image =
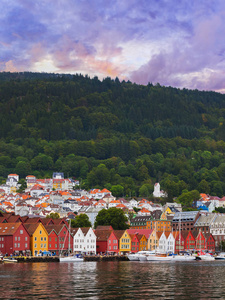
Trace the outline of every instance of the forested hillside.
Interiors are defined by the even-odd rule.
[[[160,181],[162,188],[168,192],[170,198],[179,196],[184,190],[195,190],[220,196],[225,195],[225,161],[224,157],[225,143],[225,95],[213,92],[201,92],[197,90],[178,89],[149,84],[144,86],[107,78],[101,81],[96,77],[91,80],[88,76],[76,75],[61,75],[42,73],[30,73],[0,73],[0,170],[1,182],[10,172],[15,172],[23,178],[27,175],[32,174],[40,178],[51,176],[53,171],[64,172],[66,177],[74,177],[80,179],[84,188],[101,187],[107,187],[117,196],[150,196],[155,182]]]

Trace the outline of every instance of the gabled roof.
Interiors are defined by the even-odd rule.
[[[28,218],[25,222],[25,224],[29,223],[30,224],[41,223],[42,222],[40,217],[35,217],[33,218]]]
[[[10,223],[23,222],[23,221],[19,215],[15,215],[13,216],[14,215],[11,216],[6,220]]]
[[[125,231],[126,230],[115,230],[111,231],[113,232],[118,240],[121,238]]]
[[[21,223],[1,223],[0,226],[0,235],[14,235],[17,230],[21,225]]]
[[[32,223],[34,224],[28,223],[24,223],[24,226],[27,230],[30,236],[33,235],[33,234],[37,229],[40,224],[44,227],[42,223]],[[44,229],[46,230],[45,227]]]
[[[107,241],[112,231],[113,230],[95,230],[94,232],[96,236],[96,241]]]

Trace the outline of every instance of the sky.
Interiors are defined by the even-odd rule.
[[[28,71],[37,72],[68,73],[72,74],[79,73],[92,77],[97,76],[101,79],[108,77],[129,80],[138,84],[158,83],[162,85],[183,88],[215,91],[225,93],[225,0],[219,0],[79,0],[0,0],[0,71],[19,72]]]

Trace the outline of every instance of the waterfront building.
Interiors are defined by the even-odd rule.
[[[150,235],[149,235],[147,247],[148,250],[154,250],[158,248],[158,244],[160,236],[161,236],[162,232],[160,233],[156,232],[155,228],[154,231],[153,229]]]
[[[107,253],[109,251],[108,246],[108,239],[113,230],[112,226],[98,226],[94,231],[94,232],[96,236],[96,252],[99,253]]]
[[[210,232],[213,236],[215,240],[215,246],[217,250],[220,250],[221,242],[225,240],[225,214],[212,214],[215,216],[212,221],[209,227],[210,231]]]
[[[184,251],[185,249],[185,239],[183,235],[183,232],[179,231],[181,232],[176,232],[178,231],[174,232],[173,233],[175,237],[175,246],[174,251],[175,253],[179,253],[180,251]]]
[[[171,232],[166,232],[168,231],[164,232],[163,232],[159,234],[160,236],[158,242],[158,251],[162,253],[167,253],[169,251],[168,242],[168,238]]]
[[[131,252],[133,253],[137,253],[140,249],[140,236],[137,234],[130,234],[131,242]]]
[[[167,239],[167,251],[173,253],[175,253],[175,238],[172,232],[171,231]]]
[[[204,235],[200,229],[199,232],[197,234],[195,238],[196,245],[195,247],[197,248],[194,248],[198,251],[202,251],[207,250],[206,239]]]
[[[18,222],[16,223],[0,223],[0,253],[4,255],[7,254],[9,255],[14,253],[15,254],[26,254],[29,252],[30,248],[30,236],[27,230],[22,223]]]
[[[131,236],[128,232],[126,229],[120,239],[120,254],[123,254],[131,252],[131,240],[132,240]]]
[[[73,235],[73,251],[76,252],[84,253],[89,254],[96,254],[96,235],[91,227],[83,227],[81,228],[72,228],[71,231]]]
[[[174,216],[172,221],[172,225],[173,231],[192,231],[196,222],[200,215],[199,211],[187,211],[183,212],[176,212]]]
[[[62,254],[65,252],[69,252],[67,251],[73,252],[73,236],[66,225],[64,224],[54,225],[56,224],[52,224],[48,225],[44,225],[48,233],[48,250],[57,254]]]
[[[185,234],[185,242],[184,246],[185,250],[190,251],[196,250],[195,249],[195,243],[196,245],[195,237],[192,232],[192,231],[187,232],[183,231],[182,232],[184,236]]]
[[[113,230],[110,235],[107,242],[108,244],[107,250],[108,248],[108,253],[117,254],[119,253],[119,248],[120,250],[119,243],[120,239],[124,232],[124,230]]]
[[[38,223],[24,223],[24,225],[28,232],[30,236],[30,249],[33,256],[38,256],[36,255],[40,254],[45,251],[48,251],[48,233],[44,226],[41,222],[36,222]]]

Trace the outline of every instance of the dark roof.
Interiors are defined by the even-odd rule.
[[[158,220],[160,219],[162,212],[161,210],[156,210],[152,212],[152,215],[153,219]]]
[[[97,241],[107,241],[112,231],[113,230],[103,230],[99,229],[101,230],[95,230],[96,240]]]

